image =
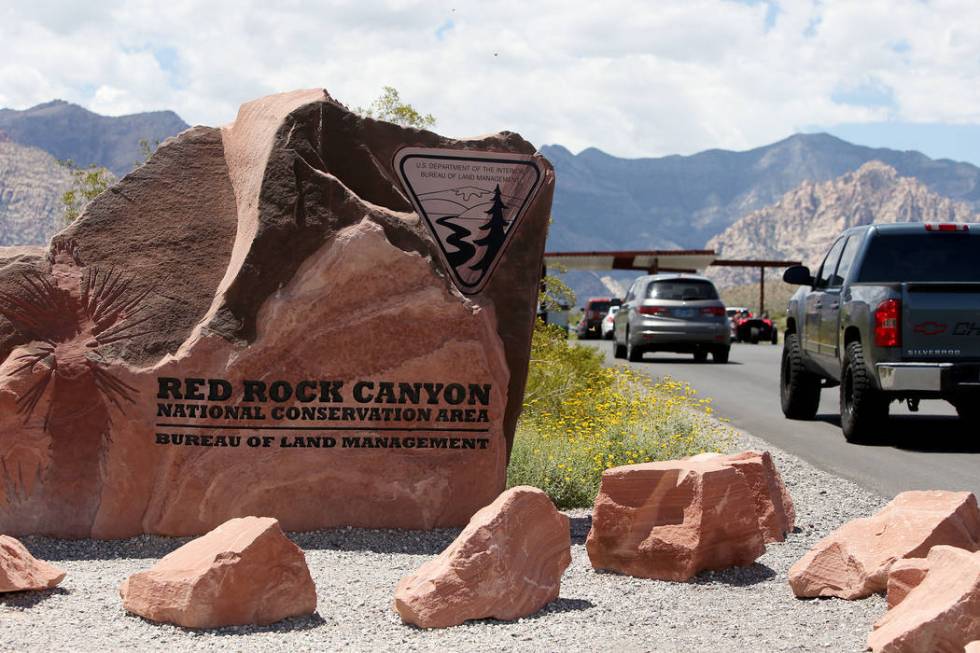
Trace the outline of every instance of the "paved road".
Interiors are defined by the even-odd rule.
[[[949,404],[939,401],[923,401],[918,414],[910,413],[905,406],[893,403],[885,443],[873,446],[848,444],[844,439],[839,427],[837,388],[823,390],[818,418],[808,422],[787,420],[780,411],[778,388],[779,364],[782,346],[744,344],[733,347],[730,365],[694,364],[692,357],[666,353],[647,354],[643,362],[629,364],[636,369],[653,376],[669,375],[688,382],[703,396],[711,397],[718,415],[729,418],[734,425],[810,462],[820,468],[851,480],[862,486],[887,497],[905,490],[918,489],[970,490],[980,497],[980,432],[966,433]],[[607,341],[585,341],[581,343],[599,348],[609,362],[613,361],[611,343]]]

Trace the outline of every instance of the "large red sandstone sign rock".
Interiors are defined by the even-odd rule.
[[[974,552],[947,546],[935,546],[929,552],[927,558],[928,571],[920,583],[910,591],[904,599],[876,622],[868,640],[868,647],[876,653],[928,653],[961,651],[969,643],[980,638],[980,551]]]
[[[690,460],[714,460],[731,466],[741,473],[752,494],[761,528],[766,543],[779,542],[784,541],[787,533],[793,531],[795,524],[795,507],[769,452],[761,451],[745,451],[739,453],[727,455],[708,453],[693,456]]]
[[[847,599],[861,598],[886,590],[889,570],[894,562],[903,558],[923,557],[934,545],[949,545],[972,551],[980,549],[980,513],[975,495],[966,492],[932,491],[912,491],[899,494],[875,516],[848,522],[817,543],[805,556],[792,566],[789,572],[789,582],[797,597],[834,596]]]
[[[44,561],[38,560],[31,555],[21,542],[9,536],[0,535],[0,593],[30,590],[41,590],[56,587],[64,578],[66,573],[60,569]]]
[[[701,571],[749,565],[765,552],[764,538],[756,510],[754,497],[742,473],[724,461],[708,459],[637,464],[608,469],[603,473],[600,491],[595,501],[592,527],[587,539],[587,550],[593,567],[641,577],[677,581],[686,581]]]
[[[246,517],[230,520],[209,533],[184,545],[161,559],[152,569],[129,576],[119,588],[125,610],[153,621],[171,623],[190,628],[214,628],[231,625],[268,624],[287,618],[312,614],[316,609],[316,590],[302,550],[284,535],[277,521],[271,518]]]
[[[0,531],[75,537],[123,537],[145,532],[173,535],[201,534],[232,517],[256,514],[275,516],[290,531],[335,526],[428,528],[461,525],[503,491],[508,450],[522,402],[554,176],[550,165],[513,132],[460,141],[355,116],[319,89],[268,97],[243,105],[235,122],[223,128],[196,127],[163,144],[151,159],[94,201],[79,220],[54,238],[45,258],[28,251],[0,257]]]
[[[447,549],[397,584],[394,607],[405,622],[428,628],[450,627],[471,619],[490,618],[512,620],[535,613],[559,596],[561,577],[571,561],[569,519],[558,511],[545,493],[535,487],[519,486],[506,491],[491,504],[475,514],[465,529]]]

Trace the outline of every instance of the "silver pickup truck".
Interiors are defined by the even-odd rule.
[[[791,297],[781,365],[781,402],[783,413],[791,419],[814,419],[822,388],[840,387],[841,428],[848,441],[870,441],[883,433],[891,401],[907,401],[911,411],[918,410],[919,399],[944,399],[954,404],[961,418],[980,426],[980,224],[924,223],[861,226],[844,232],[833,244],[815,275],[804,265],[787,269],[783,278],[788,283],[803,286]]]

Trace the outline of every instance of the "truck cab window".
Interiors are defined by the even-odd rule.
[[[837,270],[832,277],[829,284],[830,287],[841,287],[844,283],[851,268],[862,240],[861,235],[852,235],[847,240],[841,255]]]
[[[824,260],[816,279],[815,288],[826,288],[830,286],[830,282],[836,270],[845,241],[844,239],[839,239],[832,247]]]

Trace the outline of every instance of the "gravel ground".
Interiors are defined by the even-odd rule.
[[[127,575],[147,567],[188,540],[147,536],[121,541],[63,541],[34,537],[22,540],[34,555],[65,567],[69,574],[60,587],[50,591],[0,595],[0,649],[58,651],[121,650],[247,650],[484,651],[495,650],[554,651],[570,649],[624,651],[862,651],[871,625],[886,609],[882,596],[859,601],[795,599],[787,583],[787,570],[814,542],[847,520],[874,513],[886,500],[742,433],[737,448],[770,449],[796,505],[798,529],[782,544],[773,544],[753,566],[702,574],[689,583],[666,583],[592,571],[583,545],[590,525],[589,510],[572,511],[573,562],[564,576],[560,598],[539,614],[516,622],[479,621],[444,630],[427,631],[403,625],[391,607],[394,587],[399,579],[445,548],[459,531],[328,530],[290,535],[305,551],[319,594],[318,613],[308,618],[291,620],[267,627],[230,628],[202,633],[149,622],[123,612],[116,588]]]

